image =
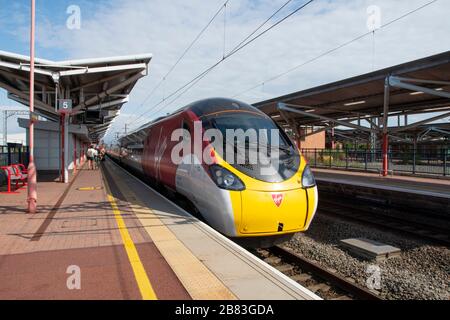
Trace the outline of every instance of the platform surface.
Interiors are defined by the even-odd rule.
[[[450,180],[427,178],[412,177],[407,176],[381,177],[377,174],[323,169],[313,169],[317,182],[324,181],[348,184],[358,185],[366,187],[379,188],[396,191],[411,193],[429,194],[431,196],[450,198]]]
[[[26,189],[22,189],[18,195],[0,195],[0,299],[159,299],[182,300],[198,299],[209,300],[266,300],[317,299],[318,297],[242,249],[152,190],[112,162],[107,161],[101,170],[93,171],[83,169],[66,185],[49,181],[39,183],[39,213],[35,215],[26,214]],[[75,276],[79,277],[81,289],[74,288],[69,285]]]

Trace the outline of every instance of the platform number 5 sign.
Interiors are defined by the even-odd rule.
[[[71,113],[72,109],[72,100],[68,99],[60,99],[58,105],[58,111],[59,113],[63,113],[67,114]]]

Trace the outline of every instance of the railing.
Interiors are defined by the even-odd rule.
[[[349,150],[303,149],[302,153],[312,167],[321,168],[356,170],[375,172],[382,170],[383,156],[381,150]],[[450,148],[441,148],[443,149],[428,150],[390,151],[388,155],[389,163],[389,170],[396,172],[415,174],[425,174],[445,176],[450,176]]]
[[[28,166],[29,162],[29,148],[24,146],[13,146],[15,147],[7,146],[0,146],[0,166],[8,166],[14,164],[18,164],[20,163],[26,165],[24,166]]]

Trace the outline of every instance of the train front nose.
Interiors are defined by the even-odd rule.
[[[316,209],[317,190],[314,188],[306,189],[301,188],[292,190],[274,192],[266,191],[246,190],[242,192],[242,219],[240,229],[240,233],[244,235],[260,235],[264,234],[269,235],[292,233],[303,231],[307,229],[315,213]]]

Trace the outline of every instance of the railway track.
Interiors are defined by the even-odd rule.
[[[441,226],[437,225],[439,222],[438,220],[435,224],[419,222],[414,219],[415,214],[411,213],[402,212],[396,209],[391,209],[382,208],[369,204],[361,204],[358,202],[351,203],[347,201],[335,201],[322,198],[318,209],[319,213],[334,217],[344,218],[350,221],[354,221],[373,226],[379,229],[403,234],[412,237],[434,243],[440,245],[450,246],[450,231],[445,225]],[[404,217],[409,215],[409,219]]]
[[[269,249],[259,249],[251,252],[278,270],[326,300],[383,300],[376,293],[369,290],[358,285],[351,279],[344,278],[338,274],[335,270],[326,269],[296,253],[291,249],[281,246],[276,246]]]
[[[281,272],[291,277],[292,279],[325,299],[334,300],[382,300],[376,294],[358,286],[350,279],[346,279],[336,274],[336,271],[328,270],[298,255],[291,250],[280,246],[276,246],[269,249],[250,249],[252,253],[264,260]],[[160,192],[185,209],[191,212],[192,208],[182,199],[177,198],[161,189],[155,189]],[[146,183],[144,178],[138,174],[127,169],[131,173]]]
[[[326,300],[381,300],[383,299],[374,292],[369,290],[356,284],[354,280],[350,278],[345,278],[339,275],[336,270],[332,270],[324,268],[314,262],[309,260],[304,257],[299,255],[292,250],[281,246],[277,246],[269,249],[252,249],[251,252],[294,280]],[[173,201],[187,210],[193,212],[189,204],[162,189],[156,188],[157,191],[162,193]],[[135,172],[131,172],[146,183],[148,182]],[[333,214],[337,213],[337,206],[334,202]],[[323,204],[321,210],[323,214],[325,208]],[[325,204],[326,201],[322,199],[320,203]],[[345,211],[349,212],[354,211],[347,208]],[[380,222],[377,226],[384,226]],[[354,221],[356,216],[352,217]]]

